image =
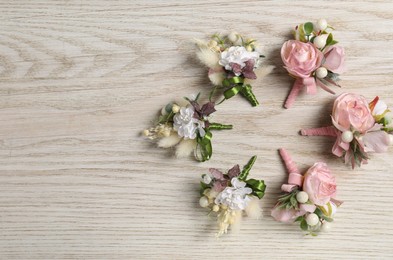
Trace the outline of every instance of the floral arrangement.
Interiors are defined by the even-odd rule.
[[[199,48],[197,56],[200,61],[209,68],[208,77],[215,86],[210,94],[210,101],[217,89],[223,90],[224,97],[220,103],[234,96],[239,93],[243,96],[250,102],[252,106],[257,106],[259,103],[252,90],[251,83],[258,78],[262,78],[273,70],[274,66],[270,66],[262,67],[261,64],[263,56],[259,47],[255,39],[248,39],[235,32],[226,35],[214,34],[209,42],[196,39],[196,43]]]
[[[277,221],[287,223],[299,222],[301,229],[311,235],[315,236],[321,231],[328,231],[334,215],[337,209],[343,202],[333,199],[336,195],[336,181],[326,164],[322,162],[317,162],[302,175],[293,161],[285,149],[280,149],[279,151],[289,173],[288,184],[283,184],[281,188],[284,194],[280,196],[277,203],[271,213],[272,217]]]
[[[245,213],[250,217],[257,219],[261,216],[262,210],[259,205],[259,201],[264,195],[266,187],[263,180],[249,179],[247,177],[256,159],[254,155],[241,171],[239,165],[235,165],[225,174],[217,169],[213,168],[209,169],[209,174],[202,175],[201,188],[201,194],[202,196],[199,201],[200,206],[204,208],[209,208],[211,213],[212,212],[216,213],[219,227],[218,237],[226,233],[230,225],[238,228],[243,214]]]
[[[386,103],[382,101],[377,97],[369,103],[363,96],[350,93],[343,93],[334,101],[332,116],[332,126],[318,128],[306,129],[301,130],[301,134],[307,136],[331,136],[337,139],[331,152],[338,157],[344,157],[345,163],[351,163],[353,169],[357,165],[366,164],[369,157],[368,153],[373,152],[378,153],[382,153],[388,150],[389,145],[393,144],[393,130],[392,117]]]
[[[207,102],[201,106],[198,102],[199,94],[194,98],[186,98],[176,102],[172,102],[163,107],[160,115],[154,127],[143,131],[143,135],[152,140],[156,140],[159,147],[165,148],[176,147],[176,157],[185,157],[194,152],[195,158],[200,161],[205,161],[210,159],[213,151],[211,142],[212,136],[211,130],[232,129],[232,125],[227,125],[210,122],[211,114],[216,111],[214,102]]]
[[[307,94],[315,94],[318,86],[330,93],[335,94],[328,86],[332,85],[340,87],[338,83],[340,74],[344,71],[344,60],[345,54],[343,48],[335,45],[339,42],[335,41],[332,34],[333,28],[329,26],[326,20],[321,19],[314,23],[309,22],[296,26],[294,33],[295,40],[290,40],[284,43],[281,49],[281,57],[284,64],[284,68],[288,71],[290,75],[296,79],[291,91],[285,103],[284,108],[290,108],[293,104],[301,89],[305,86]]]

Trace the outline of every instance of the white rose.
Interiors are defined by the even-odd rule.
[[[257,61],[259,57],[259,53],[254,51],[255,52],[251,52],[247,51],[245,47],[241,46],[233,46],[221,53],[221,57],[219,61],[220,65],[225,67],[226,70],[231,70],[232,68],[230,64],[230,63],[234,63],[238,64],[243,68],[246,66],[245,62],[252,59],[257,63]]]

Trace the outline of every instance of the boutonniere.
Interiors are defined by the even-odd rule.
[[[284,67],[295,80],[294,84],[286,101],[284,107],[289,108],[292,106],[301,89],[305,86],[307,94],[315,94],[317,91],[317,86],[330,93],[335,94],[329,87],[331,85],[340,87],[338,83],[340,74],[344,71],[344,60],[345,54],[343,48],[335,44],[339,43],[334,39],[332,32],[333,28],[327,24],[326,20],[321,19],[315,24],[309,22],[296,26],[294,33],[295,40],[290,40],[284,43],[281,49],[281,57],[284,64]]]
[[[241,171],[239,165],[236,165],[225,173],[213,168],[209,169],[209,173],[202,175],[201,188],[201,194],[202,196],[199,201],[200,206],[208,209],[217,216],[219,230],[217,238],[227,232],[228,228],[232,225],[234,228],[238,228],[243,215],[245,214],[250,217],[257,219],[261,216],[262,210],[259,204],[259,200],[263,197],[266,187],[263,180],[249,179],[248,176],[251,169],[256,159],[254,155]]]
[[[262,78],[273,70],[274,66],[261,66],[262,60],[265,56],[261,54],[261,50],[255,39],[249,39],[239,34],[233,32],[227,35],[214,34],[209,42],[205,42],[201,40],[196,40],[196,43],[199,48],[197,52],[197,56],[200,61],[209,68],[208,76],[214,86],[210,94],[210,100],[217,90],[221,90],[224,97],[220,103],[234,96],[239,93],[249,101],[252,106],[257,106],[259,103],[252,90],[251,84],[258,78]]]
[[[280,149],[280,154],[286,166],[289,175],[287,184],[283,184],[281,188],[284,194],[280,196],[277,203],[271,213],[272,217],[277,221],[287,223],[299,222],[301,229],[314,236],[321,231],[328,231],[334,215],[337,209],[342,203],[334,198],[336,195],[336,181],[326,164],[322,162],[318,162],[308,169],[304,175],[300,173],[296,165],[291,159],[289,155],[285,149]]]
[[[345,163],[351,163],[353,169],[357,165],[366,164],[369,157],[369,153],[382,153],[387,151],[390,144],[393,144],[393,130],[392,117],[386,103],[382,101],[377,97],[369,103],[363,96],[350,93],[343,93],[334,101],[332,116],[332,126],[308,129],[302,129],[301,134],[307,136],[329,136],[337,138],[332,150],[333,154],[339,157],[344,157]]]
[[[184,101],[172,102],[163,107],[160,115],[154,126],[143,131],[143,135],[152,140],[156,140],[159,147],[165,148],[176,147],[176,157],[185,157],[194,152],[195,158],[199,161],[205,161],[211,158],[213,151],[211,142],[212,138],[212,130],[232,129],[232,125],[226,125],[218,123],[210,122],[212,114],[216,111],[214,102],[208,102],[202,105],[198,103],[199,93],[194,99],[186,98]]]

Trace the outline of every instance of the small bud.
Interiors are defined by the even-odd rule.
[[[321,79],[325,78],[328,74],[328,72],[326,68],[322,67],[321,67],[317,69],[316,72],[316,76]]]
[[[169,129],[165,129],[163,132],[163,136],[165,137],[169,137],[171,135],[171,131]]]
[[[217,46],[217,41],[213,40],[210,40],[208,44],[208,47],[212,48],[216,46]]]
[[[320,35],[316,37],[315,37],[313,42],[314,46],[320,49],[323,49],[321,48],[325,47],[327,38],[328,36],[327,34],[323,34],[321,35]]]
[[[173,104],[172,108],[172,112],[174,113],[178,113],[180,111],[180,107],[178,106],[179,105]]]
[[[236,32],[231,32],[228,36],[229,42],[230,40],[233,44],[234,43],[238,40],[239,36]]]
[[[166,107],[163,107],[161,110],[161,115],[166,115],[167,114]]]
[[[150,133],[149,130],[145,129],[146,130],[143,130],[142,134],[147,137],[147,135],[148,137]]]
[[[327,21],[324,19],[319,19],[315,25],[316,28],[314,28],[318,31],[320,30],[322,31],[326,29],[328,25]]]
[[[248,52],[252,52],[253,50],[252,46],[248,45],[247,45],[246,49]]]
[[[217,212],[219,211],[220,207],[218,205],[214,205],[212,208],[212,211]]]

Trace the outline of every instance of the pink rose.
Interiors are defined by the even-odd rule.
[[[324,56],[325,56],[325,62],[323,63],[323,67],[324,67],[330,71],[340,74],[344,72],[344,59],[345,55],[344,48],[343,48],[339,46],[330,46],[330,47],[326,49]]]
[[[312,72],[320,67],[323,59],[323,55],[321,51],[316,48],[313,44],[309,43],[305,43],[295,40],[289,40],[282,45],[281,52],[281,56],[285,66],[284,66],[290,74],[298,77],[305,78],[310,77]]]
[[[370,129],[375,125],[375,120],[370,110],[367,100],[362,96],[350,93],[344,93],[337,97],[333,105],[332,120],[336,128],[343,132],[351,129],[351,127],[356,131],[363,133],[367,132]]]
[[[303,189],[308,195],[311,202],[316,205],[323,206],[327,204],[330,200],[330,199],[336,195],[336,181],[334,177],[331,173],[326,164],[321,162],[318,162],[313,165],[306,173],[304,176]]]

